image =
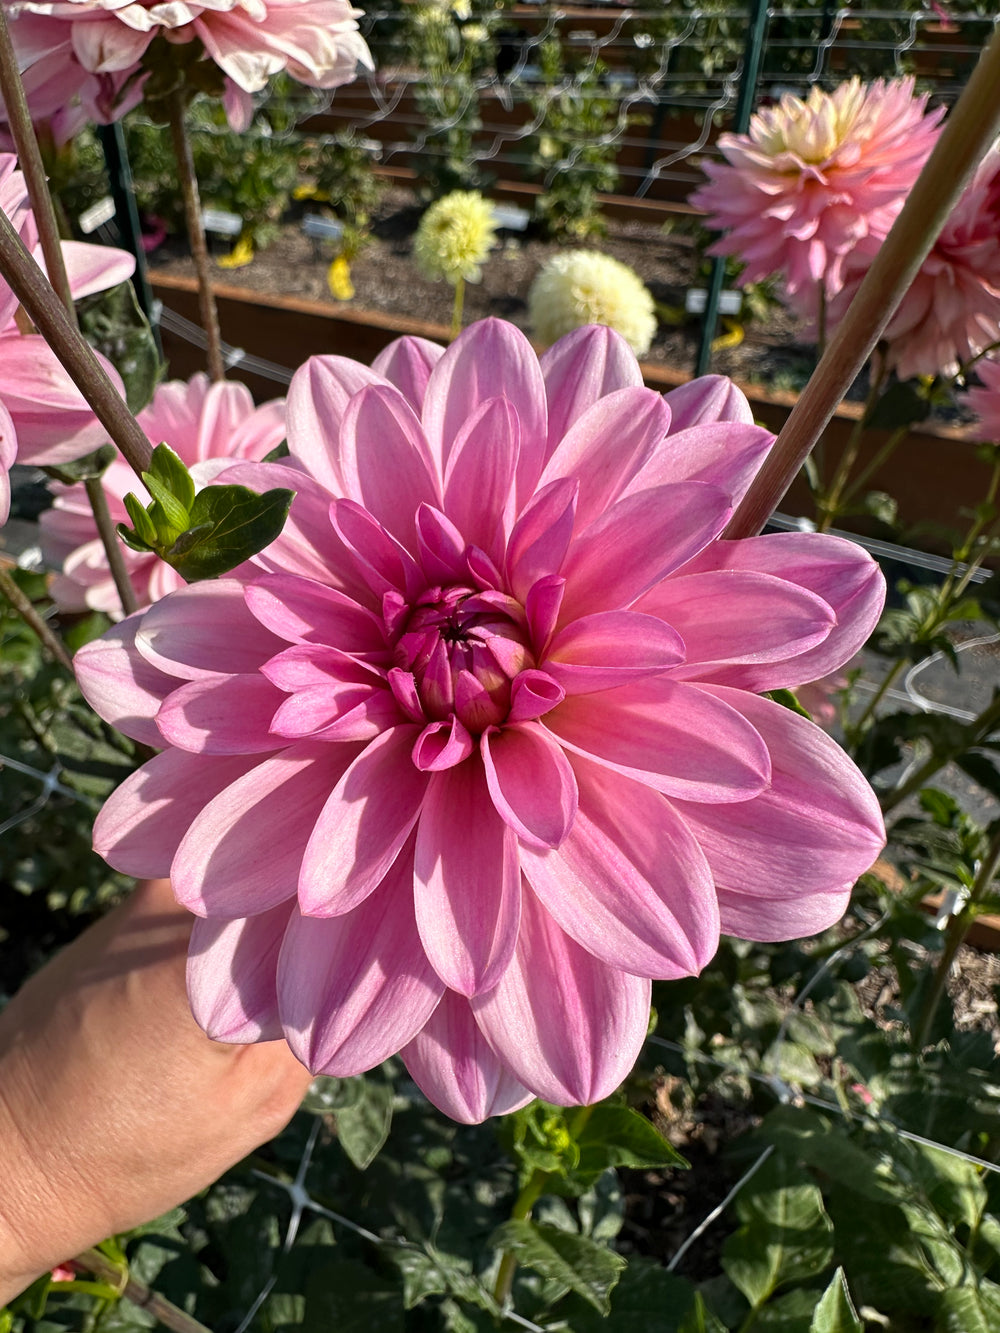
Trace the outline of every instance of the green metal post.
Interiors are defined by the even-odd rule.
[[[749,0],[749,24],[744,51],[739,90],[732,129],[737,133],[745,133],[749,127],[763,55],[769,15],[768,0]],[[694,376],[707,374],[711,361],[712,343],[716,336],[718,321],[718,310],[725,274],[725,258],[717,257],[712,262],[701,336]]]

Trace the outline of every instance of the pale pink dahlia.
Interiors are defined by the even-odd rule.
[[[1000,442],[1000,361],[988,357],[976,363],[975,372],[981,382],[981,387],[972,388],[967,392],[965,402],[978,418],[981,438],[987,441]]]
[[[285,438],[285,401],[276,399],[257,408],[246,385],[233,382],[210,384],[207,375],[198,373],[189,382],[173,381],[159,385],[150,404],[137,417],[150,441],[167,443],[189,468],[198,488],[215,480],[233,460],[260,460]],[[40,519],[45,560],[63,571],[52,581],[51,594],[61,609],[69,611],[96,609],[120,617],[121,606],[84,488],[53,484],[54,504]],[[184,585],[183,579],[167,564],[153,554],[121,549],[139,605],[145,605]],[[147,505],[151,498],[129,465],[119,456],[103,474],[102,482],[113,521],[129,522],[123,499],[131,490]]]
[[[176,591],[77,654],[79,681],[98,713],[161,752],[118,788],[97,820],[94,845],[114,865],[133,875],[170,875],[177,898],[195,913],[188,981],[195,1017],[213,1037],[238,1043],[283,1036],[310,1069],[350,1076],[399,1051],[414,1079],[441,1109],[465,1122],[508,1111],[536,1094],[559,1104],[588,1103],[607,1095],[629,1071],[646,1035],[651,980],[696,974],[714,954],[721,930],[769,941],[815,932],[841,916],[852,884],[885,842],[878,804],[858,769],[818,727],[760,694],[815,678],[846,662],[876,624],[884,580],[864,551],[836,538],[796,533],[725,542],[719,536],[772,442],[733,386],[713,376],[663,397],[642,386],[638,363],[618,334],[594,325],[564,337],[539,360],[517,328],[490,320],[470,327],[446,350],[412,338],[395,343],[368,369],[342,357],[315,357],[298,372],[288,398],[288,440],[298,466],[237,465],[225,479],[297,488],[289,526],[276,542],[234,576]]]
[[[917,376],[954,376],[963,365],[1000,339],[1000,148],[993,148],[986,156],[959,200],[883,334],[888,365],[902,379]],[[851,253],[844,266],[844,287],[830,308],[831,326],[841,319],[877,252],[882,238],[871,234]]]
[[[761,109],[752,118],[748,134],[721,134],[718,143],[726,162],[703,164],[710,182],[692,194],[692,202],[708,213],[707,226],[727,233],[711,247],[709,253],[736,256],[747,265],[741,279],[749,284],[777,272],[789,297],[801,293],[811,306],[821,283],[830,298],[841,288],[843,259],[869,231],[884,237],[891,222],[884,213],[903,201],[932,149],[943,108],[926,112],[927,94],[915,96],[913,77],[864,85],[856,76],[828,93],[815,85],[805,100],[786,93],[777,105]]]

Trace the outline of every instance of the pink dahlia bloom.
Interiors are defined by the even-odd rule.
[[[198,373],[188,382],[174,381],[159,385],[150,404],[137,417],[149,440],[167,443],[189,467],[198,488],[215,480],[233,460],[260,460],[285,438],[285,404],[281,399],[256,407],[247,387],[235,382],[211,384],[206,375]],[[52,582],[51,594],[62,610],[98,609],[118,618],[122,610],[84,487],[53,484],[54,506],[40,517],[45,560],[63,570]],[[185,584],[179,575],[158,557],[123,548],[122,552],[139,606],[148,604]],[[123,499],[131,490],[146,504],[151,498],[129,465],[119,456],[104,473],[102,481],[113,521],[129,522]]]
[[[829,93],[816,86],[805,100],[786,93],[776,106],[763,108],[753,116],[748,134],[722,134],[718,142],[726,162],[703,164],[710,182],[692,194],[692,202],[708,213],[707,226],[728,233],[713,245],[708,253],[737,256],[746,266],[741,280],[750,283],[778,273],[790,298],[801,293],[812,308],[821,284],[830,298],[841,288],[843,260],[870,231],[884,237],[891,222],[892,209],[904,199],[932,149],[944,108],[926,112],[927,94],[915,96],[913,77],[864,85],[856,76]]]
[[[463,1122],[505,1112],[536,1096],[565,1105],[603,1098],[626,1076],[646,1036],[651,979],[695,975],[715,953],[720,930],[768,941],[811,933],[839,919],[853,883],[885,842],[878,804],[860,772],[821,729],[761,694],[816,678],[846,661],[874,627],[885,591],[879,570],[861,549],[835,538],[797,533],[726,542],[719,536],[772,442],[731,384],[712,376],[663,397],[644,387],[635,358],[619,335],[595,325],[567,335],[540,358],[514,326],[490,320],[470,327],[446,350],[414,338],[395,343],[368,369],[342,357],[315,357],[297,373],[288,398],[288,440],[298,467],[238,465],[226,477],[298,490],[283,536],[235,576],[178,590],[79,652],[76,663],[83,691],[102,717],[162,751],[116,790],[95,825],[95,847],[127,874],[170,875],[177,898],[196,914],[188,972],[194,1014],[212,1037],[240,1043],[283,1036],[310,1069],[350,1076],[399,1051],[415,1081],[440,1108]]]
[[[975,372],[981,382],[981,387],[971,388],[966,395],[966,403],[979,419],[981,438],[988,441],[1000,442],[1000,361],[988,357],[976,363]]]
[[[884,333],[888,365],[902,379],[918,376],[954,376],[963,365],[1000,338],[1000,148],[991,149],[960,198]],[[844,287],[830,308],[831,326],[844,314],[881,244],[882,237],[873,234],[866,237],[844,263]]]

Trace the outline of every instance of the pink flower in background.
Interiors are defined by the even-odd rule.
[[[838,703],[835,697],[848,687],[850,681],[841,672],[837,671],[816,680],[804,683],[796,687],[795,694],[798,701],[816,723],[826,730],[832,729],[839,715]]]
[[[748,283],[779,273],[787,294],[814,310],[820,284],[831,298],[841,287],[843,261],[869,232],[883,236],[935,143],[943,108],[926,112],[927,95],[914,96],[914,78],[863,84],[856,76],[829,93],[814,85],[805,101],[787,92],[776,106],[763,108],[752,117],[749,134],[722,134],[718,142],[726,161],[703,164],[710,181],[693,194],[690,200],[708,213],[707,226],[727,233],[709,249],[710,254],[735,255],[746,265],[741,281]]]
[[[975,373],[981,382],[981,387],[969,388],[965,399],[966,403],[979,419],[981,439],[988,441],[1000,442],[1000,362],[990,358],[985,358],[976,363]]]
[[[720,930],[769,941],[816,932],[840,918],[853,883],[885,843],[878,803],[858,770],[818,727],[760,694],[821,676],[848,661],[876,624],[885,585],[872,559],[846,540],[797,533],[726,542],[719,536],[772,443],[732,384],[710,376],[663,397],[642,386],[638,363],[618,334],[594,326],[568,334],[539,359],[515,327],[492,320],[469,327],[448,349],[403,338],[368,368],[341,357],[314,357],[296,374],[288,400],[288,440],[296,466],[237,464],[225,479],[298,491],[282,537],[231,577],[178,590],[80,651],[75,662],[83,691],[102,717],[161,752],[109,799],[95,826],[95,847],[131,875],[170,875],[177,898],[195,913],[188,989],[197,1019],[213,1037],[239,1043],[283,1036],[310,1069],[348,1076],[399,1052],[429,1099],[462,1122],[507,1112],[536,1094],[559,1104],[592,1103],[621,1083],[643,1045],[652,979],[695,975],[715,953]]]
[[[973,179],[960,198],[885,331],[888,365],[902,379],[917,376],[955,375],[963,365],[1000,338],[1000,149],[993,147],[980,164]],[[845,286],[830,308],[831,326],[841,318],[880,246],[881,239],[870,235],[845,262]]]
[[[260,460],[285,438],[285,401],[272,401],[257,408],[247,387],[235,382],[211,384],[205,374],[197,374],[188,382],[174,381],[159,385],[149,406],[137,418],[151,442],[166,442],[189,467],[198,487],[213,481],[232,460]],[[96,609],[120,617],[121,607],[84,488],[53,484],[54,506],[40,517],[43,547],[47,562],[63,568],[52,582],[51,594],[61,609],[69,611]],[[157,556],[121,548],[139,605],[145,605],[184,585],[180,576]],[[123,498],[131,490],[147,504],[150,498],[128,463],[118,456],[101,478],[113,521],[128,522]]]

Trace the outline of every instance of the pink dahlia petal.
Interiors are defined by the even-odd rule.
[[[107,290],[129,280],[135,269],[135,257],[125,251],[108,246],[71,241],[62,241],[61,246],[68,279],[73,297],[77,300],[89,295]],[[40,251],[38,257],[41,264]]]
[[[753,413],[745,394],[727,377],[716,375],[706,375],[690,381],[665,394],[665,401],[671,412],[671,429],[675,434],[694,426],[723,421],[753,424]]]
[[[816,534],[786,533],[762,535],[743,541],[719,541],[696,558],[682,573],[706,570],[755,571],[785,580],[826,601],[837,621],[821,643],[785,663],[767,663],[730,667],[713,673],[712,680],[756,693],[773,689],[792,687],[831,673],[847,663],[870,637],[882,612],[885,598],[885,580],[876,562],[857,544],[840,538]]]
[[[278,1013],[276,973],[281,942],[294,908],[289,902],[253,917],[230,920],[196,920],[193,926],[187,966],[187,990],[194,1017],[210,1038],[229,1043],[249,1043],[279,1039],[284,1035]]]
[[[573,621],[555,636],[545,654],[543,670],[569,694],[582,694],[614,688],[629,681],[662,673],[681,664],[691,655],[686,643],[672,623],[663,623],[669,618],[654,607],[654,615],[641,614],[636,611],[602,612]],[[669,582],[658,588],[674,586]]]
[[[372,370],[400,390],[418,413],[422,410],[427,384],[432,370],[445,352],[444,346],[419,337],[405,336],[390,343],[372,362]]]
[[[341,470],[347,495],[361,504],[396,538],[409,548],[414,541],[414,513],[421,503],[439,506],[439,489],[430,452],[418,419],[413,410],[399,391],[389,386],[370,386],[360,391],[347,406],[341,429]]]
[[[653,486],[684,481],[703,482],[723,490],[734,508],[743,497],[774,442],[775,435],[759,427],[739,422],[700,423],[671,435],[625,489],[627,495]]]
[[[713,486],[693,482],[648,489],[619,501],[576,537],[562,573],[567,581],[562,613],[563,622],[603,609],[627,607],[657,582],[698,553],[723,530],[732,512],[725,494]],[[683,514],[681,522],[673,519]]]
[[[325,644],[330,643],[351,654],[385,654],[385,635],[377,617],[345,594],[303,577],[274,574],[260,576],[245,588],[245,603],[262,634],[270,631],[267,637],[283,648],[287,642]]]
[[[6,409],[0,402],[0,525],[5,523],[9,515],[11,493],[10,492],[9,470],[16,458],[17,442],[13,423]]]
[[[580,485],[577,507],[577,521],[582,527],[595,519],[622,494],[628,483],[661,443],[670,425],[670,414],[661,395],[640,386],[617,390],[600,399],[580,414],[551,453],[539,482],[539,487],[563,477],[576,479]]]
[[[623,686],[603,696],[603,707],[594,709],[589,696],[570,696],[546,718],[546,725],[566,747],[670,796],[714,803],[744,803],[767,788],[772,772],[767,744],[727,692],[719,697],[692,685],[660,677]]]
[[[834,741],[815,724],[769,700],[724,687],[708,686],[704,691],[731,705],[750,721],[766,742],[771,758],[771,784],[760,795],[741,804],[723,807],[677,801],[676,806],[706,852],[718,886],[761,899],[796,899],[814,893],[838,892],[870,867],[885,844],[884,826],[876,797],[858,769]]]
[[[529,890],[523,894],[522,925],[514,958],[495,989],[472,1000],[472,1011],[487,1039],[504,1064],[524,1086],[546,1100],[560,1105],[589,1104],[602,1099],[618,1086],[633,1065],[647,1033],[650,997],[650,982],[607,966],[568,937],[556,924]]]
[[[519,419],[521,432],[517,482],[519,507],[530,498],[543,466],[547,432],[544,383],[538,361],[525,335],[513,326],[492,318],[468,327],[450,346],[432,371],[422,412],[425,432],[444,476],[452,446],[467,421],[487,399],[499,397],[507,399]]]
[[[722,887],[718,891],[722,933],[745,939],[772,942],[803,938],[820,933],[840,921],[847,910],[854,885],[853,881],[841,889],[823,893],[805,894],[798,899],[763,900],[759,895],[743,894]]]
[[[349,500],[339,500],[330,506],[330,520],[346,550],[350,553],[355,568],[372,593],[381,600],[388,591],[412,596],[423,590],[423,576],[420,568],[406,549],[364,508]]]
[[[445,510],[466,540],[480,547],[494,560],[502,559],[504,544],[513,498],[512,492],[519,452],[520,424],[510,405],[504,399],[488,399],[476,410],[457,435],[448,462],[445,479]]]
[[[288,444],[291,455],[303,463],[312,477],[335,495],[345,495],[344,481],[340,461],[339,434],[348,403],[353,396],[366,386],[387,383],[378,373],[346,357],[334,356],[316,356],[308,359],[293,377],[287,397]]]
[[[551,454],[576,420],[599,400],[618,389],[642,386],[642,375],[634,353],[621,335],[605,325],[589,325],[574,330],[560,339],[544,352],[540,359],[548,405],[548,439],[547,456]]]
[[[390,690],[377,687],[373,681],[328,682],[299,689],[279,705],[269,724],[269,733],[273,742],[276,736],[298,739],[312,736],[326,740],[351,741],[373,739],[388,727],[403,720],[398,706]]]
[[[156,748],[162,746],[162,738],[154,720],[166,696],[176,685],[176,679],[149,663],[136,647],[136,634],[143,620],[140,613],[126,619],[80,649],[74,657],[74,668],[79,686],[86,699],[100,716],[131,738]]]
[[[490,795],[499,814],[525,846],[546,849],[559,846],[574,824],[577,808],[577,786],[572,767],[561,749],[541,727],[531,721],[519,725],[509,725],[501,730],[486,730],[481,739],[482,759]]]
[[[767,574],[728,570],[678,575],[662,583],[641,598],[635,609],[663,619],[680,635],[686,650],[686,659],[673,673],[676,678],[704,679],[715,667],[732,663],[782,662],[805,653],[828,638],[836,622],[834,612],[826,601],[798,585]]]
[[[233,579],[219,579],[190,585],[161,600],[141,617],[135,639],[136,648],[149,664],[168,674],[183,679],[196,680],[253,671],[287,645],[258,621],[247,608],[242,584]]]
[[[429,724],[424,728],[414,745],[412,756],[415,765],[421,772],[436,772],[446,770],[464,762],[473,752],[475,744],[468,730],[458,718],[452,715],[449,721],[442,721]]]
[[[719,910],[710,868],[692,833],[668,803],[652,790],[578,757],[573,762],[580,788],[580,809],[569,835],[557,851],[521,850],[523,873],[546,910],[569,936],[606,964],[637,975],[668,979],[697,974],[716,953],[719,935]]]
[[[263,760],[205,805],[189,827],[174,858],[170,875],[177,899],[199,916],[231,917],[261,913],[295,896],[305,849],[331,787],[335,786],[357,751],[357,746],[303,742]]]
[[[314,1072],[344,1077],[358,1074],[382,1062],[415,1036],[430,1017],[444,989],[421,948],[412,908],[412,844],[376,891],[347,915],[321,920],[294,912],[282,949],[277,978],[280,1013],[285,1036],[295,1055]]]
[[[329,788],[325,806],[314,816],[314,827],[304,854],[298,892],[300,910],[307,916],[335,916],[351,911],[378,887],[399,854],[417,820],[428,785],[428,777],[415,768],[409,757],[419,729],[408,723],[391,728],[367,746]]]
[[[414,860],[414,888],[417,927],[427,956],[444,985],[467,997],[491,989],[508,966],[515,946],[520,918],[520,880],[516,836],[494,807],[480,763],[472,760],[432,775],[420,814]]]
[[[513,528],[507,548],[506,568],[512,591],[525,600],[532,586],[541,578],[558,573],[568,551],[574,530],[578,484],[575,480],[560,479],[540,489],[523,511]]]
[[[173,691],[157,714],[156,723],[163,738],[169,743],[190,752],[209,754],[246,754],[275,750],[280,743],[270,731],[271,719],[284,700],[284,693],[258,674],[244,674],[192,681]]]
[[[183,836],[205,804],[247,772],[258,762],[257,756],[208,757],[195,762],[185,752],[169,750],[151,759],[127,778],[106,801],[94,824],[94,849],[115,869],[138,878],[166,878]]]
[[[478,1124],[491,1116],[508,1114],[533,1100],[534,1095],[514,1078],[492,1050],[475,1021],[468,1000],[452,991],[447,991],[418,1035],[399,1052],[411,1076],[430,1101],[452,1119],[465,1124]]]

